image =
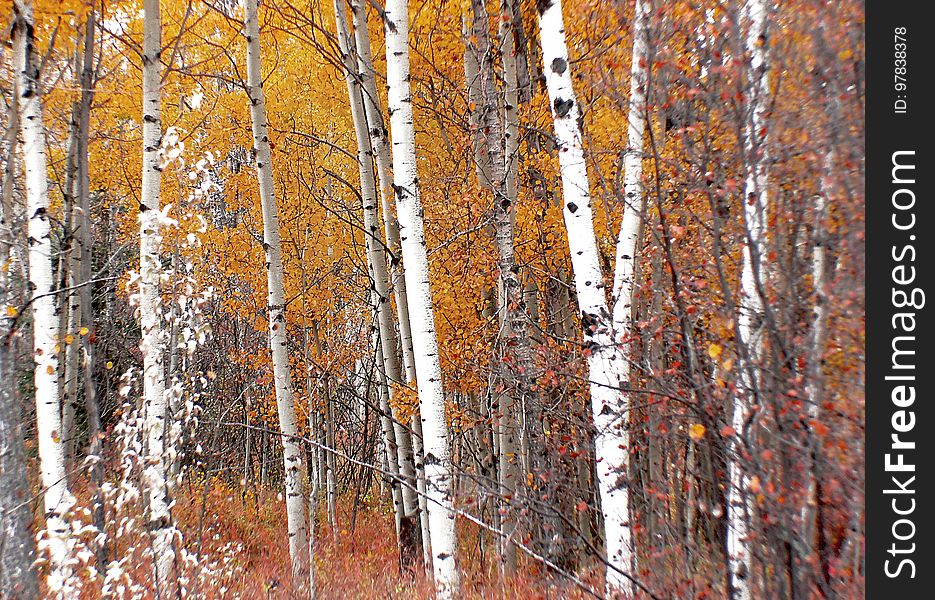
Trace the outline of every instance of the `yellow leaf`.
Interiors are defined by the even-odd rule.
[[[759,494],[762,488],[761,482],[758,476],[753,476],[750,481],[749,486],[750,490],[755,494]]]
[[[89,331],[88,327],[81,327],[79,331],[79,334],[82,336],[86,336],[89,332]]]
[[[692,441],[696,442],[700,441],[703,437],[705,433],[706,429],[704,425],[695,423],[689,426],[689,435]]]
[[[114,364],[113,363],[112,361],[107,361],[105,365],[106,369],[109,370],[113,369]]]
[[[723,350],[721,346],[717,344],[711,344],[708,349],[708,354],[713,360],[717,360],[721,355]]]
[[[72,344],[74,341],[74,336],[71,334],[67,334],[65,338],[65,343],[68,344]]]
[[[46,369],[47,374],[51,375],[55,373],[55,370],[53,366],[52,365],[48,365]]]
[[[14,306],[10,305],[8,305],[6,309],[6,312],[7,316],[12,318],[17,316],[18,315],[18,311]]]

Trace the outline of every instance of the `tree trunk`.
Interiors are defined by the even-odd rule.
[[[624,350],[619,343],[621,336],[614,330],[611,313],[605,300],[603,277],[594,229],[588,177],[579,122],[580,112],[573,90],[560,0],[549,3],[538,3],[540,38],[546,82],[552,111],[559,154],[564,201],[563,214],[569,242],[589,372],[593,422],[596,430],[594,441],[598,484],[602,508],[608,568],[606,580],[609,596],[617,592],[632,593],[631,581],[625,574],[632,575],[634,560],[630,523],[630,497],[628,485],[629,435],[626,424],[627,398],[619,389],[628,384]]]
[[[264,224],[264,242],[268,287],[269,335],[276,397],[283,450],[284,478],[289,542],[293,581],[306,583],[309,565],[309,551],[306,518],[305,468],[297,433],[297,425],[287,343],[287,326],[283,268],[281,254],[278,210],[273,179],[265,97],[262,86],[260,35],[256,0],[243,0],[245,33],[247,45],[247,85],[250,105],[257,177]]]
[[[415,136],[409,74],[408,21],[408,0],[393,0],[386,5],[386,44],[388,93],[393,141],[394,185],[399,223],[412,329],[415,368],[418,381],[426,489],[430,501],[427,508],[431,534],[432,558],[436,589],[440,598],[451,598],[459,593],[458,573],[455,559],[457,544],[451,487],[451,464],[445,408],[445,401],[432,302],[420,193],[416,167]]]
[[[379,374],[385,381],[388,402],[392,408],[395,392],[394,387],[403,381],[397,351],[397,338],[387,285],[388,279],[383,241],[379,221],[376,182],[373,166],[373,152],[360,84],[356,76],[357,64],[351,54],[351,46],[343,0],[335,0],[335,6],[339,47],[341,52],[358,149],[358,161],[366,252],[371,281],[371,302],[377,318],[383,361]],[[415,471],[411,435],[394,413],[394,425],[400,475],[403,479],[402,492],[404,516],[415,517],[418,510],[418,502],[415,490]],[[373,127],[383,127],[381,123]]]
[[[765,240],[768,203],[768,180],[765,141],[765,117],[770,93],[767,72],[767,0],[747,0],[743,7],[745,30],[745,51],[750,55],[748,105],[743,137],[744,165],[746,176],[743,194],[743,213],[747,242],[744,247],[741,280],[742,295],[737,321],[738,345],[740,349],[740,386],[734,400],[732,426],[736,433],[733,437],[729,467],[727,550],[729,561],[731,595],[736,600],[746,600],[752,597],[753,559],[749,521],[753,516],[753,506],[746,492],[749,479],[743,465],[743,454],[748,451],[754,437],[747,425],[753,416],[750,412],[755,404],[763,343],[763,328],[762,323],[763,299],[758,284]]]
[[[35,51],[33,7],[29,0],[15,0],[11,35],[14,48],[14,61],[21,112],[20,124],[26,188],[29,244],[28,252],[29,274],[32,291],[32,305],[35,371],[34,376],[39,461],[47,530],[47,545],[50,562],[47,582],[51,593],[70,598],[78,596],[72,568],[71,529],[68,513],[75,502],[67,486],[64,445],[62,437],[57,370],[56,328],[57,324],[53,286],[52,257],[46,155],[46,144],[39,85],[39,74]]]
[[[15,596],[30,600],[38,597],[38,580],[33,564],[36,557],[36,544],[30,527],[31,517],[29,506],[25,501],[30,493],[26,479],[20,476],[27,468],[22,425],[23,416],[14,385],[15,364],[12,343],[13,317],[9,316],[6,307],[15,305],[11,263],[15,254],[15,240],[12,228],[13,216],[12,197],[16,158],[17,134],[19,126],[19,90],[15,76],[8,115],[9,119],[5,142],[7,154],[2,185],[2,204],[0,208],[0,268],[0,306],[4,307],[0,320],[0,589],[8,590]]]
[[[153,552],[154,583],[157,598],[176,598],[180,595],[175,552],[175,530],[170,509],[167,480],[166,440],[169,428],[164,369],[165,343],[162,318],[160,284],[162,272],[160,251],[161,203],[161,170],[159,151],[162,139],[161,120],[161,21],[159,0],[144,0],[143,80],[143,162],[140,207],[140,318],[142,333],[143,376],[146,452],[146,463],[143,473],[144,487],[148,497],[148,524]]]
[[[59,390],[61,398],[62,426],[61,434],[65,450],[66,472],[72,480],[76,446],[75,433],[75,415],[77,399],[77,381],[76,376],[78,356],[72,333],[80,319],[80,303],[78,294],[72,290],[79,280],[80,256],[76,246],[75,219],[77,215],[76,198],[77,153],[80,101],[72,103],[63,186],[63,240],[58,262],[58,274],[56,279],[59,283],[58,302],[59,331],[58,338],[64,357],[59,369]],[[78,70],[78,59],[76,55],[73,65]]]
[[[367,24],[365,3],[359,0],[351,0],[359,75],[370,139],[378,179],[387,249],[390,257],[389,272],[391,286],[396,303],[399,329],[399,345],[402,351],[402,360],[406,385],[415,384],[415,366],[407,290],[402,259],[399,226],[394,207],[391,149],[378,95],[371,53],[371,46]],[[431,569],[431,544],[425,490],[425,476],[421,451],[421,424],[416,417],[412,424],[414,436],[403,426],[404,436],[400,442],[404,448],[409,438],[412,450],[418,496],[417,501],[425,567]]]
[[[402,261],[399,227],[394,207],[394,199],[391,150],[377,89],[364,1],[350,0],[352,10],[360,83],[362,88],[365,112],[378,179],[387,248],[390,254],[389,272],[398,315],[399,338],[407,384],[415,380],[415,370],[407,293]]]
[[[0,232],[0,271],[0,305],[4,313],[0,316],[0,587],[13,597],[29,600],[37,599],[39,589],[37,576],[33,564],[36,558],[36,545],[30,526],[32,515],[27,500],[31,492],[26,479],[20,475],[27,469],[24,441],[22,408],[19,404],[14,383],[15,364],[12,343],[13,317],[9,316],[6,307],[14,305],[12,270],[7,268],[12,258],[14,241],[10,224],[12,220],[12,183],[15,164],[16,130],[18,126],[18,89],[14,78],[10,104],[7,143],[8,154],[6,161],[3,186],[2,225]]]

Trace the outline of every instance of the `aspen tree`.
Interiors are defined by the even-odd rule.
[[[140,346],[143,358],[144,438],[146,442],[146,464],[143,471],[143,481],[148,500],[148,528],[152,542],[154,582],[158,598],[175,598],[180,594],[175,545],[175,532],[171,512],[171,500],[168,493],[166,449],[170,417],[166,395],[164,365],[165,343],[162,323],[160,282],[161,278],[161,173],[163,168],[160,155],[163,133],[161,127],[161,21],[159,0],[144,0],[144,11],[142,127],[143,131],[143,153],[139,219],[140,231],[139,306],[142,335]]]
[[[396,305],[399,344],[402,355],[402,364],[406,385],[415,383],[414,354],[409,314],[408,297],[401,253],[400,233],[394,203],[391,148],[377,89],[365,5],[362,0],[350,0],[357,54],[358,75],[361,86],[373,157],[377,174],[385,236],[390,282]],[[412,455],[415,464],[417,496],[423,553],[426,569],[431,569],[431,546],[425,490],[425,478],[421,440],[421,422],[417,415],[412,422],[412,434],[407,429],[403,438],[398,440],[403,455]],[[412,447],[407,451],[407,444]]]
[[[388,289],[386,261],[379,221],[375,173],[373,169],[373,152],[360,83],[356,75],[357,63],[351,54],[351,42],[343,0],[335,0],[336,28],[341,53],[358,150],[358,163],[366,252],[371,281],[370,299],[377,318],[382,366],[378,371],[389,403],[392,407],[394,394],[393,386],[402,381],[397,350],[397,339]],[[401,491],[402,505],[398,518],[416,518],[419,507],[415,491],[415,471],[410,433],[394,414],[393,425],[396,444],[398,471],[403,483]],[[410,554],[410,550],[401,548],[403,559]]]
[[[747,493],[749,477],[743,466],[743,455],[751,439],[746,434],[759,383],[757,373],[762,358],[763,332],[762,316],[763,304],[762,292],[759,288],[762,273],[769,197],[768,190],[765,119],[770,93],[768,75],[767,0],[747,0],[743,7],[742,21],[745,26],[744,49],[750,56],[747,109],[742,140],[745,173],[743,215],[746,234],[741,277],[742,298],[740,302],[738,320],[738,343],[741,347],[740,388],[734,399],[732,426],[736,433],[732,439],[732,454],[729,466],[730,483],[727,495],[727,547],[731,593],[734,600],[746,600],[752,597],[753,553],[750,536],[750,520],[753,516],[753,507]]]
[[[7,155],[3,185],[3,203],[0,209],[0,303],[0,366],[0,549],[0,588],[17,597],[29,600],[38,598],[38,581],[34,565],[36,552],[35,540],[30,527],[32,517],[30,506],[22,501],[31,494],[26,478],[21,476],[27,468],[21,407],[16,395],[12,339],[16,320],[11,268],[14,240],[12,230],[9,226],[12,220],[12,185],[18,126],[18,89],[14,78],[8,117],[9,121],[6,142]]]
[[[564,204],[563,214],[569,242],[576,290],[590,377],[592,416],[596,432],[594,441],[598,483],[604,520],[605,544],[608,563],[606,582],[609,595],[618,591],[633,593],[630,576],[636,567],[631,532],[628,474],[629,462],[629,434],[627,428],[628,399],[622,388],[629,385],[628,353],[622,340],[629,321],[635,255],[637,248],[641,198],[639,162],[642,156],[642,132],[644,126],[645,89],[631,99],[628,132],[628,153],[630,157],[627,175],[630,186],[626,191],[631,205],[626,207],[618,247],[613,306],[607,305],[594,228],[590,190],[579,121],[580,111],[573,89],[560,0],[538,3],[540,38],[546,83],[550,100],[559,154]],[[647,4],[638,0],[634,36],[634,88],[639,91],[645,80],[643,61],[638,59],[647,49]]]
[[[432,301],[420,192],[416,164],[415,134],[409,72],[409,49],[408,45],[409,17],[407,0],[393,0],[387,4],[385,21],[388,99],[391,129],[395,195],[408,296],[421,418],[426,491],[429,501],[427,506],[432,550],[432,562],[437,593],[440,598],[454,598],[459,592],[459,576],[456,564],[457,543],[452,492],[452,467],[445,410],[445,400]]]
[[[60,347],[56,335],[57,323],[53,285],[52,259],[45,134],[39,84],[39,73],[35,47],[33,5],[27,0],[15,0],[13,23],[11,30],[20,116],[21,149],[25,173],[29,244],[27,254],[32,292],[33,344],[35,366],[34,377],[39,461],[47,535],[44,543],[51,561],[47,581],[51,594],[67,598],[77,597],[78,592],[71,563],[73,552],[72,532],[68,513],[76,503],[67,486],[65,452],[62,435],[57,372]]]
[[[265,97],[262,85],[260,33],[256,0],[243,0],[246,43],[247,89],[249,97],[258,185],[263,217],[268,293],[269,338],[273,369],[275,391],[283,449],[287,517],[290,554],[294,581],[304,583],[309,564],[308,532],[306,522],[306,496],[304,489],[305,471],[298,433],[287,343],[284,271],[282,262],[278,210],[274,187]]]

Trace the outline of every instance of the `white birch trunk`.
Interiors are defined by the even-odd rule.
[[[445,402],[431,294],[423,219],[416,165],[415,138],[409,71],[408,32],[408,0],[393,0],[386,5],[386,40],[388,103],[393,141],[394,186],[408,296],[422,425],[426,490],[430,500],[427,506],[432,549],[432,560],[437,597],[452,598],[459,593],[459,580],[455,557],[457,544],[452,493],[451,463],[445,409]]]
[[[68,343],[68,336],[75,328],[76,321],[80,319],[80,309],[77,292],[62,290],[59,294],[59,330],[58,337],[64,357],[59,370],[59,390],[61,398],[62,422],[62,436],[65,447],[66,471],[71,479],[76,448],[75,439],[75,420],[77,381],[75,377],[77,362],[76,344]],[[75,202],[76,196],[77,147],[79,102],[73,102],[69,125],[68,148],[65,163],[65,171],[63,185],[63,226],[64,236],[63,247],[60,255],[57,281],[62,289],[73,288],[79,279],[75,271],[80,267],[76,243],[74,221],[77,210]],[[78,70],[78,60],[77,55],[74,60],[74,69]]]
[[[415,370],[406,285],[401,258],[399,226],[394,207],[391,149],[377,90],[364,0],[350,0],[356,44],[358,68],[372,150],[376,166],[387,246],[391,254],[389,269],[398,317],[399,337],[407,383],[415,380]]]
[[[67,488],[64,445],[62,437],[57,374],[58,354],[56,335],[57,322],[54,296],[46,154],[46,141],[40,96],[38,67],[35,61],[33,6],[28,0],[15,0],[14,5],[14,20],[11,32],[14,48],[14,61],[21,112],[20,127],[25,175],[29,244],[28,251],[29,275],[32,288],[32,305],[35,371],[34,375],[39,462],[47,534],[45,544],[50,562],[47,581],[50,593],[55,597],[76,598],[78,592],[71,564],[73,549],[72,533],[68,513],[76,502]]]
[[[504,127],[504,168],[505,172],[504,193],[513,203],[511,214],[511,224],[515,225],[515,205],[517,197],[517,178],[519,162],[519,126],[518,119],[519,87],[514,30],[522,27],[521,15],[515,15],[513,9],[513,0],[502,0],[501,5],[500,33],[504,83],[502,116]]]
[[[140,271],[139,284],[140,320],[142,333],[140,346],[143,358],[144,434],[146,441],[146,464],[143,471],[144,490],[148,497],[148,525],[153,551],[154,584],[157,598],[175,598],[179,594],[175,548],[175,535],[166,475],[166,441],[169,428],[164,369],[165,340],[162,323],[160,282],[161,278],[161,170],[159,152],[162,138],[161,121],[161,21],[159,0],[144,0],[144,13],[142,126],[143,132],[143,152],[140,206]]]
[[[268,287],[269,335],[276,397],[283,450],[285,489],[290,555],[294,582],[306,582],[309,565],[309,552],[304,488],[305,470],[298,434],[287,344],[287,327],[283,268],[281,255],[278,212],[273,180],[265,98],[262,86],[260,35],[256,0],[243,0],[245,33],[247,45],[246,66],[258,184],[264,223],[264,242]]]
[[[335,0],[336,25],[358,149],[358,159],[366,253],[372,282],[371,302],[377,317],[383,362],[380,374],[386,381],[388,402],[392,406],[394,395],[393,384],[402,382],[397,350],[397,341],[389,295],[386,262],[379,222],[375,174],[373,168],[371,140],[360,85],[356,77],[357,63],[351,54],[351,46],[343,0]],[[413,516],[419,508],[415,490],[415,471],[411,435],[394,414],[394,426],[400,475],[405,483],[401,489],[404,515]]]
[[[607,559],[612,568],[607,569],[606,583],[609,594],[632,591],[630,580],[622,573],[631,574],[634,565],[629,518],[627,405],[619,388],[627,383],[624,353],[618,345],[604,291],[604,282],[598,256],[587,170],[582,142],[582,134],[578,121],[580,113],[573,90],[560,0],[539,3],[539,26],[544,68],[559,154],[564,201],[563,213],[570,249],[590,378],[592,413],[596,432],[594,441],[598,483],[604,522]]]
[[[469,125],[473,133],[472,140],[476,176],[479,184],[489,190],[493,191],[492,182],[490,158],[483,137],[477,134],[481,127],[480,122],[483,101],[480,73],[480,53],[477,45],[481,41],[473,38],[474,8],[475,2],[471,1],[472,10],[462,15],[462,36],[466,40],[464,58],[464,68],[469,114]]]
[[[635,284],[642,216],[644,209],[644,195],[642,187],[642,164],[644,148],[644,133],[646,125],[646,111],[648,76],[646,62],[648,58],[649,8],[647,0],[636,0],[633,24],[633,44],[631,74],[631,84],[628,111],[628,139],[624,162],[624,190],[625,198],[624,213],[615,253],[615,266],[613,286],[613,312],[614,330],[620,340],[628,335],[632,327],[632,300]],[[630,354],[628,345],[623,345],[625,377],[629,377]]]
[[[378,369],[387,406],[392,412],[395,384],[402,382],[397,349],[397,339],[387,283],[387,267],[379,221],[375,175],[373,169],[373,149],[371,145],[374,126],[369,131],[360,82],[355,75],[358,64],[351,55],[351,43],[343,0],[335,0],[335,6],[339,47],[341,51],[358,149],[358,158],[366,252],[372,284],[371,301],[377,319],[380,345],[378,356],[382,364]],[[399,497],[402,506],[397,506],[397,534],[401,533],[402,518],[418,518],[419,507],[412,436],[395,413],[391,421],[392,435],[386,434],[386,441],[394,440],[388,448],[395,447],[395,453],[388,455],[388,462],[395,462],[391,470],[401,479],[394,483],[394,502]],[[404,540],[398,535],[401,565],[406,568],[413,555],[413,548],[403,546]],[[369,36],[363,42],[369,45]]]
[[[12,294],[12,273],[19,271],[14,264],[20,261],[17,250],[17,237],[14,233],[13,228],[15,217],[13,205],[13,195],[19,124],[19,115],[18,88],[16,84],[17,77],[14,76],[12,84],[13,88],[8,113],[8,123],[4,139],[4,150],[7,154],[7,159],[4,164],[2,187],[0,191],[0,251],[3,259],[0,277],[4,278],[8,287],[7,292]]]
[[[810,465],[806,473],[806,501],[802,511],[804,538],[809,547],[813,546],[817,529],[820,525],[816,520],[819,498],[817,482],[822,442],[815,433],[815,424],[821,419],[824,396],[824,381],[823,368],[829,311],[828,288],[829,284],[828,233],[823,225],[827,215],[830,181],[833,176],[834,154],[830,149],[826,155],[826,165],[819,193],[815,196],[813,241],[811,269],[814,303],[812,310],[812,324],[807,367],[807,391],[809,426]]]
[[[376,76],[373,65],[365,4],[362,0],[351,0],[360,84],[362,89],[371,147],[377,172],[384,226],[386,245],[390,254],[389,275],[396,306],[398,321],[399,345],[401,349],[406,384],[415,383],[415,367],[407,291],[402,260],[399,227],[394,206],[391,150],[376,85]],[[425,475],[422,466],[421,443],[421,423],[415,418],[413,424],[414,437],[407,429],[404,434],[409,438],[415,464],[423,557],[427,569],[431,569],[431,542],[425,493]]]
[[[740,388],[734,400],[732,426],[736,433],[732,439],[727,506],[728,516],[727,549],[729,560],[731,593],[734,600],[746,600],[752,597],[753,557],[749,536],[753,507],[746,493],[749,479],[742,464],[746,436],[745,427],[754,403],[762,346],[762,322],[763,300],[757,285],[765,241],[768,200],[768,182],[765,147],[764,120],[770,93],[767,73],[766,0],[746,0],[743,9],[746,28],[745,50],[750,56],[749,114],[746,119],[743,139],[745,182],[743,194],[744,220],[747,237],[744,249],[741,279],[742,296],[738,318],[739,345],[746,348],[746,364],[740,364]]]
[[[12,192],[16,155],[19,108],[17,77],[14,77],[8,116],[8,127],[5,138],[7,156],[4,171],[0,220],[0,308],[3,312],[0,316],[0,549],[0,588],[15,596],[28,600],[38,598],[38,581],[34,564],[36,556],[36,544],[31,528],[32,514],[31,507],[21,501],[31,493],[29,483],[21,475],[27,468],[24,440],[22,408],[16,393],[14,355],[11,334],[14,321],[7,313],[7,306],[14,305],[12,258],[14,254],[15,239],[10,226],[12,222]]]

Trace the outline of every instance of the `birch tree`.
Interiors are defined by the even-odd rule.
[[[768,77],[767,0],[748,0],[743,7],[742,20],[745,26],[744,49],[750,58],[745,124],[742,139],[745,175],[743,195],[743,216],[746,235],[741,276],[741,297],[737,322],[738,344],[741,349],[740,388],[734,399],[732,426],[736,434],[732,439],[732,453],[729,469],[730,484],[727,495],[728,530],[727,537],[731,594],[736,600],[745,600],[752,597],[753,554],[750,536],[750,523],[754,509],[746,492],[750,480],[743,464],[744,455],[752,437],[748,424],[755,418],[751,412],[757,392],[764,331],[762,320],[763,300],[760,287],[763,252],[766,236],[768,201],[768,182],[765,119],[770,94]]]
[[[144,0],[144,32],[142,62],[143,86],[142,108],[143,152],[139,218],[140,230],[139,305],[142,336],[140,345],[143,361],[144,437],[146,441],[146,462],[143,472],[144,488],[148,498],[148,529],[152,542],[154,582],[158,598],[175,598],[180,594],[175,549],[175,530],[171,513],[171,500],[168,493],[166,447],[170,417],[166,395],[164,366],[165,344],[162,317],[160,282],[161,278],[161,175],[163,167],[160,155],[163,135],[161,121],[161,20],[159,0]]]
[[[608,563],[606,582],[609,594],[617,591],[632,592],[631,574],[636,566],[629,520],[630,504],[628,477],[629,459],[629,436],[626,423],[629,404],[630,357],[625,338],[631,326],[631,310],[642,206],[641,173],[647,80],[645,57],[648,50],[648,2],[640,0],[636,2],[631,90],[628,119],[624,216],[617,244],[613,294],[608,308],[594,229],[588,176],[579,122],[580,110],[573,89],[560,0],[538,3],[540,37],[545,75],[558,147],[564,203],[563,215],[568,236],[589,372],[592,416],[596,430],[595,443],[598,483],[604,520],[605,544]]]
[[[94,67],[95,35],[97,20],[96,11],[92,10],[86,15],[82,68],[80,78],[81,94],[79,102],[77,142],[76,203],[77,213],[74,219],[77,229],[76,236],[79,258],[78,273],[81,287],[78,293],[81,309],[78,325],[81,356],[80,363],[83,373],[83,389],[88,427],[89,445],[88,454],[92,457],[101,457],[103,448],[100,406],[94,374],[94,346],[91,341],[96,332],[92,301],[92,236],[90,178],[90,120],[94,88]],[[98,459],[92,458],[90,466],[90,475],[92,487],[92,513],[95,526],[102,532],[105,526],[104,508],[101,488],[103,484],[103,467]],[[106,544],[97,544],[96,551],[99,566],[107,563]]]
[[[4,177],[0,235],[0,337],[0,588],[17,597],[29,600],[38,599],[38,580],[34,566],[36,551],[35,541],[30,527],[32,517],[27,499],[31,494],[26,479],[21,476],[27,468],[24,438],[22,409],[17,397],[15,385],[15,364],[12,343],[17,323],[12,282],[12,249],[15,242],[9,225],[12,220],[12,202],[7,201],[8,193],[12,198],[12,172],[14,168],[18,121],[18,91],[14,78],[6,142],[7,154],[5,168],[10,175]]]
[[[30,526],[31,519],[29,498],[30,492],[26,480],[22,475],[27,469],[26,457],[23,441],[22,413],[14,388],[14,363],[11,345],[13,317],[4,315],[0,324],[0,587],[15,597],[26,600],[38,598],[38,581],[34,566],[36,555],[35,543]],[[10,291],[5,276],[0,282],[0,305],[7,307]],[[0,241],[0,259],[5,264],[9,259],[5,241]]]
[[[373,164],[373,152],[360,83],[357,76],[357,62],[353,58],[344,0],[335,0],[336,29],[341,54],[358,151],[358,165],[367,260],[371,282],[370,300],[377,319],[382,367],[378,370],[389,405],[393,406],[394,386],[402,381],[397,348],[397,338],[388,289],[387,268],[378,212],[379,208]],[[416,492],[415,470],[410,432],[399,420],[398,415],[393,415],[393,423],[396,457],[390,456],[390,461],[395,458],[402,481],[400,518],[417,519],[419,507]],[[401,559],[405,562],[412,553],[410,548],[401,548]]]
[[[294,581],[305,581],[310,559],[309,552],[304,489],[305,471],[298,433],[287,343],[284,271],[282,262],[278,211],[273,178],[265,96],[262,85],[260,34],[256,0],[243,0],[246,43],[247,91],[249,96],[256,169],[264,226],[264,244],[267,272],[269,336],[276,398],[283,449],[287,517],[290,554]]]
[[[432,561],[437,595],[442,598],[456,597],[459,590],[459,577],[455,558],[457,543],[452,492],[452,467],[445,411],[445,401],[432,302],[423,218],[416,164],[415,134],[410,83],[408,37],[409,25],[408,0],[393,0],[386,5],[385,28],[386,40],[388,106],[393,143],[394,186],[409,305],[422,428],[428,517],[432,548]]]
[[[376,74],[374,70],[365,4],[362,0],[350,0],[357,57],[358,75],[361,87],[373,158],[375,164],[383,219],[390,285],[396,305],[399,344],[401,351],[404,382],[411,386],[415,381],[415,364],[409,312],[408,296],[401,253],[400,233],[394,202],[391,149],[388,134],[376,85]],[[411,453],[415,462],[417,497],[423,554],[426,568],[431,569],[431,544],[425,490],[425,477],[423,459],[421,421],[416,417],[411,425],[415,435],[410,436],[412,448]],[[404,437],[401,444],[408,442]],[[407,453],[404,446],[401,451]]]
[[[541,440],[538,408],[540,400],[533,391],[536,371],[532,356],[529,325],[514,247],[514,228],[517,197],[516,180],[518,156],[518,85],[514,43],[512,6],[508,0],[502,3],[499,33],[503,66],[503,89],[498,91],[486,4],[480,0],[471,0],[472,25],[465,52],[465,72],[468,79],[468,96],[474,106],[471,125],[475,128],[475,152],[476,170],[480,185],[493,192],[492,218],[500,279],[498,305],[501,328],[499,336],[505,355],[499,363],[500,379],[510,388],[498,394],[501,494],[505,499],[515,495],[520,481],[517,472],[521,465],[525,473],[535,473],[541,468],[539,456]],[[505,538],[502,552],[505,569],[511,572],[516,566],[515,546],[511,543],[518,514],[509,501],[503,501],[503,525]],[[516,431],[522,432],[521,452],[517,452]],[[533,486],[527,486],[526,495],[534,495]]]
[[[11,31],[20,115],[21,148],[25,173],[29,244],[28,249],[29,275],[32,292],[33,346],[35,367],[34,376],[39,461],[47,535],[42,549],[48,550],[50,566],[47,582],[51,594],[67,598],[78,597],[71,561],[73,552],[72,532],[68,514],[76,502],[67,487],[64,445],[62,435],[57,374],[58,354],[56,334],[57,322],[53,285],[52,256],[46,154],[46,141],[40,95],[39,73],[35,47],[33,6],[28,0],[15,0],[13,24]]]

